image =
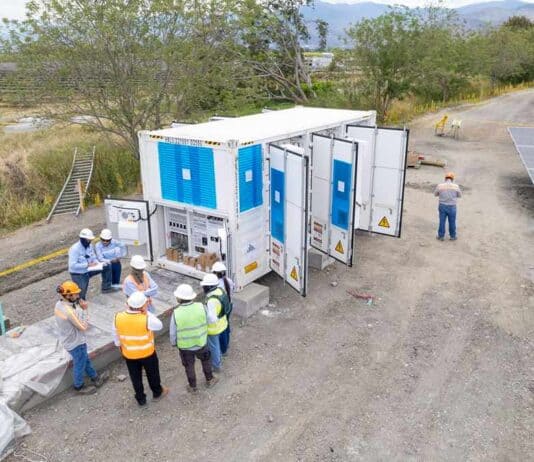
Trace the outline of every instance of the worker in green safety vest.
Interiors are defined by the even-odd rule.
[[[188,382],[188,392],[198,392],[195,370],[195,359],[199,359],[206,379],[206,385],[209,389],[219,381],[218,377],[214,376],[212,371],[210,351],[207,344],[208,332],[208,325],[217,321],[217,316],[212,310],[208,310],[201,302],[194,302],[196,295],[191,286],[187,284],[180,284],[174,293],[179,305],[174,311],[170,323],[170,343],[178,348],[182,364],[185,369]]]

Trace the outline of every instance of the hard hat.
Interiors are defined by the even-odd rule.
[[[454,180],[455,176],[456,175],[452,172],[447,172],[445,176],[445,179],[449,179]]]
[[[135,269],[142,270],[146,269],[146,263],[141,255],[133,255],[130,262],[130,266]]]
[[[180,284],[174,292],[174,296],[178,299],[183,300],[192,300],[196,298],[196,294],[193,289],[189,284]]]
[[[85,228],[80,231],[79,236],[81,238],[92,240],[93,240],[95,236],[91,230],[87,228]]]
[[[226,266],[221,262],[218,261],[214,263],[212,267],[212,272],[222,272],[227,270]]]
[[[145,305],[148,300],[144,293],[139,291],[135,291],[137,292],[134,292],[128,297],[127,302],[128,306],[132,308],[133,309],[140,309]]]
[[[204,277],[200,284],[202,286],[216,286],[219,284],[219,280],[216,275],[212,273],[207,273]]]
[[[81,289],[79,287],[75,282],[68,280],[59,285],[56,290],[58,293],[62,295],[77,294],[81,293]]]
[[[100,238],[103,240],[111,240],[112,238],[112,234],[111,230],[107,229],[103,229],[100,234]]]

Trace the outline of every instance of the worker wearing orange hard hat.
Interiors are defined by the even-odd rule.
[[[75,391],[80,394],[91,394],[96,392],[96,388],[101,386],[108,377],[106,373],[99,375],[94,368],[88,355],[86,337],[85,333],[89,327],[87,312],[87,302],[80,298],[81,289],[75,282],[68,280],[59,285],[56,290],[61,298],[56,304],[54,313],[59,336],[61,342],[72,358],[73,368],[73,381]],[[85,385],[84,380],[85,375],[89,376],[92,384],[88,386]]]
[[[439,204],[438,208],[439,216],[439,222],[438,233],[436,237],[438,240],[443,241],[445,236],[446,229],[446,223],[448,220],[449,233],[450,239],[453,241],[457,239],[456,226],[457,204],[457,199],[463,196],[460,187],[454,182],[455,176],[453,172],[447,172],[445,176],[445,182],[436,186],[434,193],[435,196],[439,197]]]

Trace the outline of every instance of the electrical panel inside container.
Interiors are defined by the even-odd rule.
[[[192,247],[194,251],[200,253],[215,252],[219,252],[220,248],[219,244],[220,240],[218,230],[224,227],[223,220],[224,219],[216,217],[195,213],[193,213],[191,217],[192,229],[191,240],[192,238]]]
[[[173,209],[169,209],[167,214],[168,226],[170,234],[170,241],[171,247],[187,252],[189,251],[188,238],[188,231],[187,212]]]

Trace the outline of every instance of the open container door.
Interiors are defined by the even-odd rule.
[[[298,147],[292,149],[269,144],[270,170],[270,267],[302,295],[306,296],[308,274],[307,261],[308,181],[308,158],[298,152]]]
[[[150,217],[149,206],[147,201],[141,200],[117,199],[109,198],[104,200],[107,227],[111,230],[114,238],[123,241],[127,247],[129,257],[135,254],[140,255],[146,260],[153,261],[151,238]]]
[[[361,203],[357,228],[366,231],[398,237],[401,235],[402,215],[409,130],[405,129],[347,125],[347,137],[353,140],[365,142],[368,149],[367,155],[360,157],[359,167],[362,171]]]
[[[350,140],[333,138],[318,134],[312,134],[312,143],[313,166],[312,173],[311,236],[311,246],[324,253],[347,265],[352,267],[355,209],[355,199],[358,152],[358,144]]]

